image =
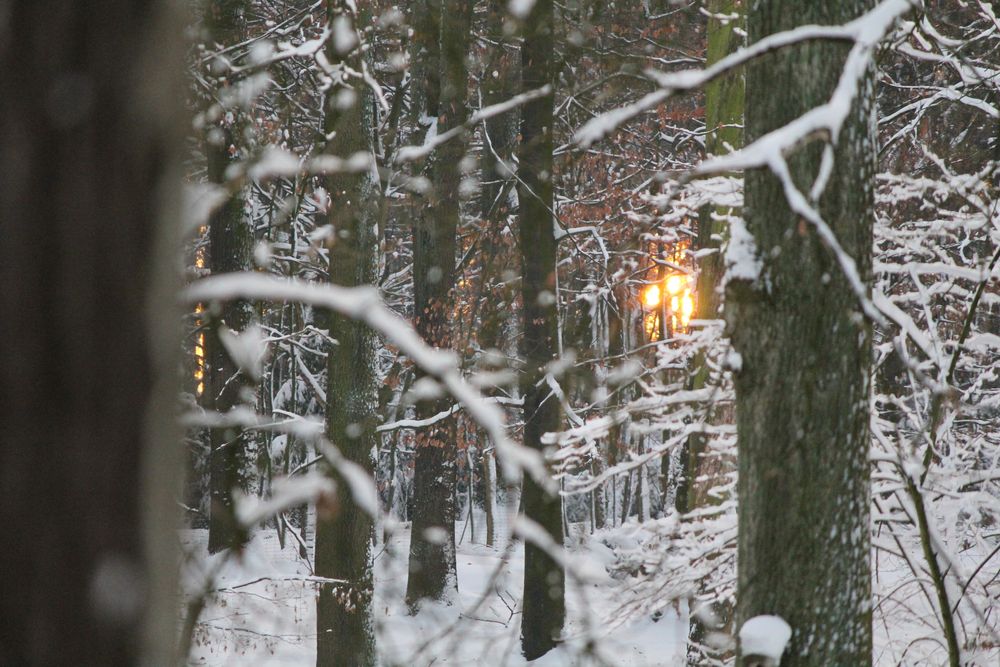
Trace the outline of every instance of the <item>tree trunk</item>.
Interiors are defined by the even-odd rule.
[[[711,81],[705,88],[706,155],[722,155],[742,147],[743,137],[744,87],[743,76],[738,73]],[[734,463],[709,454],[709,436],[697,432],[688,438],[680,455],[681,481],[677,488],[676,505],[678,512],[685,513],[720,501],[711,495],[709,491],[725,481],[725,475]],[[732,210],[706,206],[700,213],[698,243],[700,249],[711,248],[717,251],[700,259],[697,289],[697,319],[715,319],[720,317],[718,292],[724,271],[724,263],[720,252],[721,240],[726,235],[726,224],[716,217],[738,214]],[[710,66],[738,49],[744,42],[738,30],[744,23],[742,0],[710,0],[707,6],[712,16],[708,19],[706,66]],[[688,664],[700,664],[708,650],[711,658],[726,660],[730,654],[710,649],[705,641],[709,632],[729,630],[733,614],[730,604],[700,590],[698,600],[692,600],[690,605],[709,604],[713,614],[692,614],[689,625]],[[691,381],[692,389],[701,389],[707,386],[710,369],[702,352],[694,360],[695,373]],[[726,417],[713,406],[707,406],[706,423],[719,424]],[[702,617],[710,617],[719,621],[716,627],[706,627]],[[719,16],[738,16],[730,21],[719,20]]]
[[[210,553],[240,545],[242,531],[234,518],[232,495],[234,489],[247,490],[247,434],[237,426],[210,430],[210,516],[208,548]],[[243,299],[226,302],[218,315],[209,313],[211,324],[206,343],[206,374],[204,406],[223,414],[244,403],[241,390],[248,384],[248,379],[230,357],[219,339],[219,328],[223,326],[237,333],[244,331],[253,316],[252,304]],[[252,268],[253,232],[244,214],[244,197],[238,192],[213,213],[209,221],[209,267],[212,275],[246,271]],[[240,157],[243,144],[243,109],[237,108],[223,109],[216,107],[218,120],[209,126],[205,144],[208,180],[215,184],[225,184],[227,168]],[[245,31],[244,0],[214,0],[206,7],[205,24],[210,49],[238,44]],[[219,76],[220,90],[233,86],[224,62],[210,63],[211,74]]]
[[[620,286],[612,292],[607,311],[608,341],[608,356],[611,360],[610,365],[619,364],[625,353],[629,351],[626,313],[629,307],[627,290]],[[606,460],[600,462],[601,473],[610,468],[614,468],[623,458],[627,451],[625,440],[627,436],[627,424],[616,421],[608,431],[605,450]],[[619,524],[620,493],[619,486],[622,477],[619,473],[610,478],[610,495],[605,485],[605,494],[610,496],[607,500],[608,509],[602,527],[612,528]],[[630,400],[630,387],[618,387],[611,402],[612,411],[619,409]]]
[[[409,570],[406,600],[411,609],[416,609],[421,599],[443,600],[457,590],[454,531],[455,527],[456,440],[455,420],[450,417],[418,431],[415,446],[414,481],[414,512],[411,534]],[[414,307],[417,332],[432,346],[443,349],[451,348],[452,291],[455,281],[456,239],[460,216],[459,186],[462,176],[460,166],[465,150],[465,140],[453,140],[442,145],[434,154],[432,166],[434,189],[414,227]],[[465,123],[468,80],[466,66],[468,35],[471,28],[472,4],[467,0],[442,0],[440,19],[440,97],[437,121],[439,134]],[[451,408],[451,398],[420,401],[416,407],[417,419],[425,419]]]
[[[522,140],[519,147],[518,194],[520,217],[520,241],[523,265],[522,292],[524,323],[521,352],[525,365],[520,390],[524,397],[524,444],[543,451],[542,436],[560,429],[560,405],[543,379],[546,365],[557,356],[556,245],[553,214],[553,95],[549,94],[524,105],[522,113]],[[554,648],[562,632],[565,614],[564,573],[559,564],[546,552],[530,542],[525,544],[524,591],[521,633],[523,653],[528,660],[537,658]],[[538,0],[524,21],[524,40],[522,48],[522,88],[529,90],[552,84],[554,75],[553,0]],[[556,544],[562,545],[561,497],[548,493],[529,476],[524,477],[522,506],[526,515],[548,532]]]
[[[0,350],[0,522],[6,534],[0,557],[4,578],[0,595],[0,665],[91,665],[172,664],[176,615],[176,503],[182,450],[173,425],[178,342],[174,286],[176,256],[161,257],[178,246],[176,225],[161,224],[161,205],[177,199],[176,147],[182,144],[183,63],[179,21],[164,25],[168,3],[108,1],[97,12],[90,2],[68,0],[58,3],[3,3],[0,47],[0,327],[4,343]],[[143,624],[157,624],[144,638]]]
[[[343,580],[345,584],[322,584],[317,602],[317,667],[363,667],[375,664],[372,557],[374,521],[353,498],[347,481],[330,465],[329,472],[338,483],[337,501],[317,507],[315,558],[315,575]],[[338,343],[329,348],[327,398],[327,437],[348,460],[355,463],[371,475],[374,469],[373,453],[377,446],[377,400],[376,335],[360,321],[330,315],[330,334]],[[370,172],[332,175],[326,178],[326,187],[331,198],[330,221],[336,231],[329,246],[331,283],[344,286],[372,285],[378,280],[378,223],[381,200],[380,185]],[[335,133],[326,153],[343,157],[362,151],[371,152],[374,103],[371,93],[356,79],[357,100],[347,109],[335,109],[338,88],[331,90],[326,102],[326,134]],[[360,70],[360,49],[348,54],[337,53],[332,43],[327,52],[331,63],[347,59],[356,71]],[[331,3],[328,16],[331,22],[350,14],[343,3]]]
[[[706,154],[710,156],[723,155],[742,146],[744,94],[743,77],[737,74],[712,80],[705,88]],[[726,223],[712,217],[733,214],[731,209],[717,209],[707,206],[699,213],[698,244],[700,249],[712,248],[717,251],[700,259],[697,289],[697,319],[715,319],[720,316],[718,291],[724,271],[723,261],[719,250],[727,229]],[[681,455],[683,493],[679,485],[676,504],[678,511],[684,512],[698,508],[711,500],[707,493],[717,483],[718,465],[706,460],[707,438],[701,434],[694,434],[689,438]],[[710,66],[739,48],[744,41],[737,30],[744,22],[742,0],[710,0],[708,8],[712,15],[708,20],[707,31],[708,44],[706,66]],[[695,374],[692,380],[692,389],[706,387],[709,369],[702,354],[694,360]],[[741,17],[725,22],[715,17],[734,15]],[[701,484],[694,482],[701,476],[707,479]]]
[[[814,228],[790,211],[780,180],[763,169],[746,174],[745,217],[764,264],[759,281],[730,283],[727,310],[734,346],[742,358],[742,369],[735,374],[739,447],[739,531],[737,616],[740,622],[761,614],[779,614],[794,630],[782,666],[872,664],[869,508],[869,380],[872,335],[854,295],[832,252],[823,246]],[[817,207],[845,250],[854,258],[863,281],[871,281],[873,179],[875,164],[873,77],[867,76],[837,143],[833,171]],[[830,98],[850,45],[819,40],[781,51],[756,62],[748,69],[746,107],[748,143],[785,124]],[[804,24],[842,24],[858,16],[870,4],[776,1],[753,4],[748,11],[749,42]],[[819,170],[822,147],[816,142],[788,160],[797,187],[808,193]]]
[[[484,504],[486,536],[486,545],[492,548],[495,544],[495,527],[496,481],[495,466],[492,449],[488,449],[482,453],[482,484],[484,492]]]

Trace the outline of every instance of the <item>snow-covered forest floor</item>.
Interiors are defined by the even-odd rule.
[[[458,545],[458,594],[452,605],[425,605],[416,616],[408,613],[404,602],[409,544],[409,524],[396,524],[388,543],[380,540],[375,556],[377,641],[383,665],[493,665],[514,666],[526,664],[519,648],[521,587],[523,579],[523,544],[503,542],[493,547],[464,538]],[[195,529],[180,533],[186,555],[185,590],[189,597],[201,589],[210,575],[216,588],[200,618],[190,659],[191,665],[305,665],[315,663],[315,585],[310,581],[311,541],[307,559],[302,558],[291,536],[281,548],[276,530],[257,530],[240,557],[207,554],[207,530]],[[607,544],[639,546],[646,531],[633,521],[610,532],[602,531],[576,543],[569,551],[575,570],[589,578],[585,586],[571,580],[567,586],[568,621],[566,645],[531,664],[544,666],[579,665],[666,666],[683,664],[688,619],[686,602],[673,605],[656,619],[619,613],[634,592],[627,581],[610,576],[616,557]],[[942,647],[935,645],[931,603],[903,561],[881,552],[873,585],[880,608],[875,610],[873,665],[916,667],[947,659]],[[967,652],[968,667],[996,666],[997,651]],[[973,549],[961,554],[959,566],[967,570],[982,562],[982,554]],[[463,525],[458,524],[455,542],[462,540]],[[484,517],[474,517],[481,527]]]
[[[519,646],[520,604],[523,575],[523,544],[500,544],[495,548],[466,540],[458,545],[458,595],[453,604],[424,606],[416,616],[408,614],[404,602],[409,544],[409,525],[400,525],[388,542],[377,545],[375,565],[376,583],[375,599],[377,643],[384,665],[525,665]],[[307,559],[302,559],[291,539],[281,548],[276,531],[268,529],[256,532],[241,558],[228,558],[215,577],[217,591],[202,614],[189,663],[196,665],[303,665],[315,663],[315,601]],[[639,667],[680,664],[685,646],[687,619],[683,603],[654,621],[648,618],[621,624],[608,622],[620,602],[624,584],[605,574],[612,554],[600,541],[592,538],[572,551],[577,569],[593,579],[584,586],[570,582],[567,586],[568,643],[531,664],[543,666],[605,664]],[[181,537],[190,559],[186,573],[186,589],[189,595],[203,586],[205,573],[218,565],[226,553],[208,556],[206,530],[185,530]]]

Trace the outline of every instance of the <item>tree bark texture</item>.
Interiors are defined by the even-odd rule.
[[[520,387],[524,398],[524,444],[542,451],[542,437],[545,433],[559,431],[561,406],[544,379],[547,364],[557,356],[556,241],[554,234],[553,191],[553,98],[551,94],[524,105],[522,114],[518,193],[520,217],[520,240],[523,267],[522,292],[524,319],[521,353],[525,365]],[[521,633],[523,654],[531,661],[555,647],[562,632],[565,615],[564,571],[547,552],[530,543],[525,544],[524,591]],[[522,50],[522,89],[529,90],[554,83],[553,0],[538,0],[523,25],[524,39]],[[557,495],[550,495],[529,476],[524,476],[522,505],[524,513],[548,532],[557,545],[562,543],[561,498]]]
[[[233,489],[247,490],[248,435],[239,427],[210,429],[210,515],[208,548],[210,553],[239,546],[243,531],[234,518]],[[231,300],[222,306],[219,312],[208,311],[209,324],[206,349],[205,407],[223,414],[244,403],[243,390],[250,381],[228,354],[219,337],[219,329],[223,326],[238,334],[250,324],[253,314],[252,304],[244,300]],[[212,214],[209,221],[209,267],[212,275],[251,270],[254,235],[244,211],[244,196],[237,192]],[[243,144],[243,109],[219,109],[218,120],[210,125],[205,144],[208,178],[211,183],[219,185],[226,183],[226,169],[240,157]],[[245,0],[212,0],[205,9],[204,21],[210,49],[237,44],[245,32]],[[224,90],[235,83],[221,62],[211,66]]]
[[[454,418],[450,417],[418,430],[415,445],[414,478],[414,511],[411,534],[409,569],[406,599],[409,606],[415,609],[421,599],[445,600],[457,590],[455,543],[456,427]],[[434,152],[431,166],[433,189],[414,225],[414,301],[416,330],[426,342],[437,349],[452,348],[452,296],[455,280],[457,230],[460,222],[459,184],[462,178],[460,167],[465,151],[465,140],[459,139],[445,143]],[[466,60],[472,17],[472,2],[468,0],[441,0],[439,28],[440,66],[440,85],[437,124],[439,134],[465,123],[468,80]],[[452,407],[450,397],[421,401],[416,405],[417,419],[426,419]]]
[[[317,667],[364,667],[376,664],[372,600],[374,521],[354,499],[348,483],[332,465],[327,469],[337,483],[336,499],[318,504],[316,526],[315,575],[345,581],[321,585],[317,605]],[[330,336],[338,342],[328,350],[327,437],[343,456],[371,475],[378,439],[376,434],[378,397],[376,358],[378,342],[375,333],[362,322],[330,314]],[[331,199],[329,221],[334,230],[329,245],[331,283],[348,287],[376,284],[378,276],[378,224],[381,201],[380,185],[371,172],[329,175],[324,183]],[[327,147],[327,154],[343,157],[362,151],[372,152],[373,98],[362,82],[353,80],[357,97],[349,109],[335,109],[339,88],[333,89],[327,99],[325,133],[334,135]],[[333,64],[347,57],[356,71],[360,70],[358,50],[349,55],[336,53],[331,43],[327,56]],[[347,15],[346,3],[331,3],[329,19],[334,22],[340,14]]]
[[[762,613],[782,616],[794,629],[782,666],[870,665],[872,660],[869,501],[869,383],[872,332],[833,253],[821,243],[814,228],[789,210],[781,182],[767,170],[746,173],[745,217],[763,263],[760,278],[754,283],[730,282],[726,308],[734,345],[742,358],[742,369],[735,374],[739,447],[739,528],[737,617],[740,623]],[[835,147],[835,164],[827,186],[816,205],[846,252],[854,259],[863,280],[870,283],[872,263],[873,181],[875,162],[873,75],[861,83],[860,93]],[[849,45],[827,41],[814,41],[770,55],[750,66],[747,77],[746,122],[748,143],[828,100],[840,74]],[[842,24],[862,14],[870,2],[823,3],[773,0],[753,4],[748,11],[749,42],[804,24]],[[808,194],[819,170],[822,146],[817,141],[788,159],[796,187]]]

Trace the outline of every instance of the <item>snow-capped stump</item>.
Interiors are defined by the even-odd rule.
[[[739,631],[739,637],[741,657],[740,667],[777,667],[780,663],[781,657],[792,634],[792,630],[788,623],[779,616],[769,615],[760,615],[745,621]]]

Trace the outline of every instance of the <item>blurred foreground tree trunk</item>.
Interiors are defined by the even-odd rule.
[[[180,447],[173,424],[179,342],[173,284],[177,227],[163,213],[176,202],[176,150],[179,145],[183,70],[180,23],[166,2],[110,0],[97,9],[92,2],[0,2],[0,264],[0,331],[4,342],[0,349],[0,520],[9,539],[0,551],[0,665],[95,665],[172,664],[176,617],[176,493],[179,489]]]

